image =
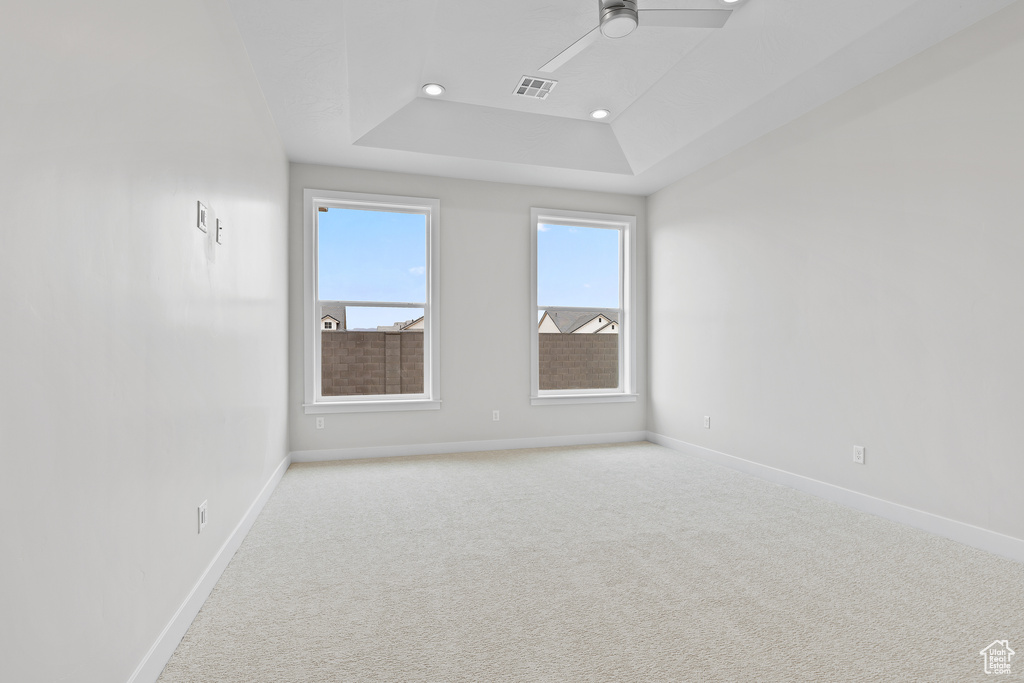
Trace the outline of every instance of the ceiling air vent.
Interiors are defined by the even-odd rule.
[[[557,81],[541,79],[527,76],[523,76],[515,90],[515,94],[531,98],[540,99],[545,100],[557,83]]]

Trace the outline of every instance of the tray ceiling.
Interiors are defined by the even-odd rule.
[[[754,0],[740,3],[722,29],[641,28],[621,40],[601,39],[550,75],[537,69],[597,24],[597,0],[518,0],[514,3],[485,0],[231,0],[232,10],[291,161],[607,191],[648,194],[734,150],[1013,2],[1009,0]],[[559,82],[544,101],[516,96],[513,91],[523,76],[545,76]],[[722,8],[718,0],[640,1],[640,8]],[[428,98],[419,88],[426,82],[442,83],[447,91],[439,98]],[[588,114],[597,107],[611,110],[611,117],[596,123]]]

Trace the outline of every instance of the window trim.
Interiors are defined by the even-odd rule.
[[[637,400],[636,385],[636,340],[635,317],[636,306],[635,267],[636,216],[532,207],[531,212],[530,312],[531,356],[531,405],[583,404],[590,403],[633,402]],[[619,309],[587,308],[554,306],[542,307],[538,299],[538,226],[543,223],[593,228],[616,229],[620,231],[620,276]],[[539,347],[538,312],[547,308],[556,309],[599,311],[612,310],[621,311],[619,326],[619,385],[616,389],[539,390]]]
[[[305,188],[303,194],[304,247],[303,252],[303,304],[304,414],[423,410],[435,410],[441,408],[440,387],[440,201],[435,198],[426,198],[370,194]],[[427,218],[426,259],[426,300],[424,304],[424,394],[320,397],[320,349],[321,333],[317,308],[318,248],[317,214],[318,207],[327,205],[342,208],[366,209],[410,213],[423,213]]]

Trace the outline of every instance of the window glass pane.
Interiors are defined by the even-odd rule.
[[[393,329],[402,329],[416,322],[416,329],[422,329],[424,309],[420,308],[372,307],[345,305],[341,303],[320,301],[321,321],[337,321],[337,329],[353,331],[387,331]]]
[[[326,396],[424,394],[424,351],[423,308],[376,308],[340,305],[321,301],[321,317],[328,316],[339,321],[335,329],[321,329],[321,395]]]
[[[538,228],[537,244],[538,288],[538,305],[614,308],[619,308],[619,231],[614,229],[591,228],[550,224],[540,224]]]
[[[384,301],[421,303],[426,301],[426,216],[422,214],[333,208],[318,211],[318,293],[321,300]]]

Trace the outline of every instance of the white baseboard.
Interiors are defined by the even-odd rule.
[[[286,456],[274,472],[201,576],[189,594],[144,657],[129,679],[128,683],[155,683],[183,637],[225,569],[288,468],[291,459]]]
[[[642,441],[647,440],[647,431],[634,431],[599,434],[538,437],[403,445],[293,451],[290,455],[292,462],[320,462],[325,461],[455,453],[580,445]]]
[[[1020,562],[1024,562],[1024,540],[871,496],[838,486],[733,456],[652,432],[646,432],[648,441],[694,456],[855,509],[916,528]]]

